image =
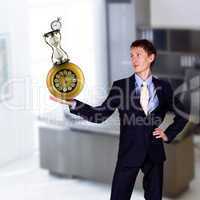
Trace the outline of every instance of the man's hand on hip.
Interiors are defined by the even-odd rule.
[[[161,128],[155,128],[153,132],[153,137],[154,135],[156,139],[161,138],[162,138],[162,140],[166,142],[167,140],[168,142],[168,140],[167,136]]]

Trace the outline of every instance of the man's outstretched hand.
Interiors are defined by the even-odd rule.
[[[74,104],[74,100],[73,99],[71,100],[64,100],[57,98],[53,96],[49,96],[50,99],[54,101],[59,103],[68,105],[72,106]]]

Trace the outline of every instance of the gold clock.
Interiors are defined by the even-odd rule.
[[[49,70],[46,81],[48,90],[49,90],[52,95],[60,99],[66,100],[70,100],[77,96],[80,93],[84,86],[84,80],[85,82],[84,76],[82,71],[76,64],[69,62],[68,54],[61,48],[61,35],[60,31],[61,25],[60,18],[56,19],[58,20],[54,20],[51,24],[51,29],[53,30],[49,32],[44,34],[44,38],[46,43],[51,47],[53,52],[51,58],[53,63],[53,67]]]
[[[56,97],[60,99],[70,100],[77,96],[81,91],[83,89],[84,83],[84,76],[82,70],[76,65],[72,63],[68,62],[55,66],[53,66],[48,73],[47,78],[47,86],[51,94]]]

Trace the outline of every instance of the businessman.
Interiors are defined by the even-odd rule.
[[[166,159],[163,142],[170,143],[183,128],[186,124],[187,120],[184,116],[184,107],[177,97],[174,97],[172,89],[169,83],[153,76],[151,71],[156,58],[156,49],[150,41],[144,39],[134,41],[130,47],[130,53],[131,61],[134,72],[130,77],[115,81],[113,83],[109,93],[102,105],[95,107],[89,105],[75,99],[69,101],[61,100],[51,97],[55,101],[69,105],[71,113],[78,115],[89,121],[96,123],[100,123],[107,119],[118,108],[120,120],[120,135],[118,157],[112,183],[111,195],[110,200],[130,200],[138,172],[141,170],[144,175],[143,179],[144,197],[147,200],[162,200],[163,174],[163,166]],[[167,112],[174,112],[174,118],[173,122],[164,132],[159,126],[162,122]]]

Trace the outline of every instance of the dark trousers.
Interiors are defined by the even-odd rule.
[[[141,169],[144,175],[143,179],[144,197],[147,200],[161,200],[162,198],[163,175],[163,163],[154,163],[150,160],[148,156],[147,156],[145,160],[141,166],[137,167],[123,167],[118,164],[117,165],[115,169],[114,175],[112,183],[111,196],[110,200],[130,200],[134,186],[136,178],[140,169]]]

